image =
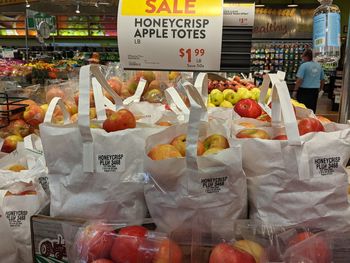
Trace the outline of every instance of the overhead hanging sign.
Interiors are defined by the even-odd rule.
[[[224,17],[223,15],[224,22],[224,26],[243,26],[252,27],[254,26],[255,10],[255,4],[251,3],[225,3],[224,6]]]
[[[51,32],[55,32],[56,30],[56,17],[54,16],[48,15],[48,14],[35,11],[31,10],[27,10],[27,17],[28,25],[28,29],[33,29],[37,30],[41,22],[43,22],[43,21],[48,24],[49,27]]]
[[[128,69],[159,69],[164,70],[168,69],[179,70],[204,71],[220,71],[222,37],[223,19],[223,0],[134,0],[132,1],[124,0],[119,1],[118,18],[118,44],[121,64]]]

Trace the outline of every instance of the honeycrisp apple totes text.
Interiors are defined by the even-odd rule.
[[[122,65],[126,68],[164,69],[183,70],[219,70],[221,49],[223,17],[222,0],[142,0],[128,1],[124,0],[119,2],[118,27],[118,42],[121,61]]]

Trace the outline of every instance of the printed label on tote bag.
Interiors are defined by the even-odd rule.
[[[121,153],[117,153],[119,154],[98,154],[96,158],[96,168],[97,172],[111,173],[116,172],[123,172],[125,169],[125,155]]]
[[[341,157],[337,156],[324,156],[320,157],[316,157],[312,159],[313,175],[314,177],[327,176],[333,175],[338,168],[339,168],[341,160]]]

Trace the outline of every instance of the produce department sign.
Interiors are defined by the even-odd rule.
[[[159,69],[164,70],[168,69],[179,70],[202,71],[220,71],[222,37],[223,19],[223,0],[122,0],[119,2],[118,19],[118,42],[121,64],[128,69]]]
[[[291,8],[256,8],[255,21],[253,33],[253,38],[260,39],[272,39],[270,38],[279,39],[283,38],[296,39],[312,39],[313,25],[313,15],[314,9],[308,8],[301,9]]]

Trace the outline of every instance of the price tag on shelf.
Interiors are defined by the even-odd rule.
[[[223,22],[225,26],[241,26],[252,27],[254,26],[255,12],[255,4],[253,3],[225,3],[224,6],[224,11]]]
[[[5,58],[11,59],[14,58],[14,50],[3,50],[2,53],[2,57]]]
[[[133,0],[135,1],[119,0],[118,27],[118,44],[121,64],[127,69],[151,69],[189,71],[220,71],[223,20],[223,0]]]

